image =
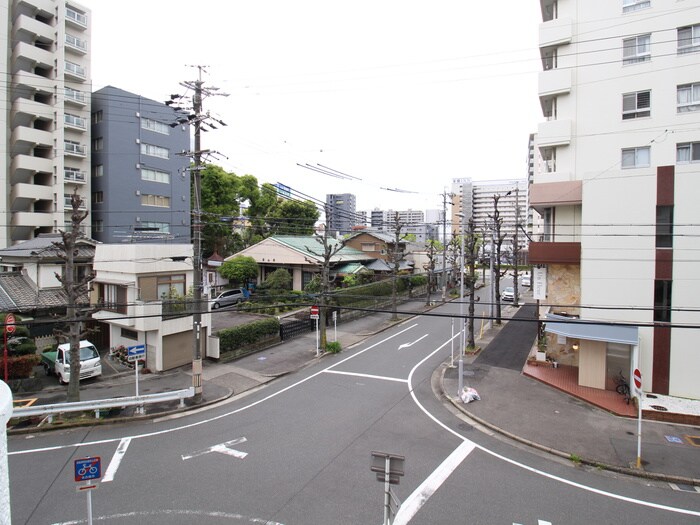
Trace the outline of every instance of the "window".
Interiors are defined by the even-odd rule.
[[[700,142],[696,142],[692,143],[681,143],[677,144],[677,163],[685,163],[696,162],[700,161]]]
[[[627,148],[622,150],[622,158],[621,162],[622,168],[635,168],[648,167],[650,164],[650,146],[645,147]]]
[[[148,194],[142,194],[141,197],[141,204],[145,206],[166,207],[170,207],[170,198],[165,196],[156,195]]]
[[[655,280],[654,285],[654,321],[670,323],[671,321],[671,309],[672,281],[668,280]]]
[[[700,24],[681,28],[678,28],[677,36],[678,50],[678,54],[690,53],[700,51]]]
[[[176,275],[158,276],[157,279],[157,294],[159,299],[168,298],[176,298],[172,296],[177,295],[183,297],[185,296],[185,274],[174,274]]]
[[[546,71],[558,68],[557,67],[558,59],[558,53],[557,48],[551,48],[544,51],[542,58],[543,70]]]
[[[164,183],[170,183],[170,175],[168,172],[147,168],[141,168],[141,179],[143,180]]]
[[[556,172],[556,147],[548,147],[546,148],[542,148],[541,152],[543,164],[543,171],[547,173],[552,173]]]
[[[700,110],[700,83],[692,83],[694,84],[679,85],[677,88],[677,112],[688,112]]]
[[[141,120],[141,128],[159,133],[168,135],[170,132],[170,125],[151,119],[143,117]]]
[[[97,166],[93,166],[92,171],[93,176],[98,177],[100,177],[104,175],[104,166],[102,165],[95,165]]]
[[[158,146],[144,143],[142,143],[140,148],[141,154],[152,156],[165,159],[169,159],[169,149]]]
[[[623,107],[622,116],[623,120],[631,119],[650,116],[650,90],[623,94]]]
[[[92,123],[95,124],[102,122],[103,118],[103,112],[104,111],[101,110],[94,112],[92,114]]]
[[[650,7],[652,1],[648,0],[623,0],[623,13],[631,12],[642,9]]]
[[[98,233],[100,233],[104,231],[104,221],[102,220],[95,220],[93,223],[93,232]]]
[[[673,206],[656,206],[656,248],[671,248],[673,245]]]
[[[142,221],[140,228],[144,231],[156,231],[166,233],[170,233],[170,224],[165,222],[147,221]]]
[[[633,64],[648,61],[651,59],[650,45],[651,34],[645,34],[626,39],[623,40],[623,64]]]
[[[103,203],[103,199],[104,199],[102,191],[95,191],[97,192],[92,192],[92,203],[95,204],[99,203]]]
[[[98,283],[98,304],[104,309],[113,311],[124,314],[127,314],[127,287],[103,283]]]
[[[92,140],[92,147],[94,151],[99,151],[103,149],[103,137],[99,137]]]
[[[121,336],[122,338],[131,339],[137,341],[138,341],[138,332],[136,331],[121,327]]]
[[[375,243],[361,243],[361,251],[370,252],[376,251]]]

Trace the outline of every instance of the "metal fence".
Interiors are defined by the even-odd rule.
[[[289,320],[284,320],[280,322],[280,339],[284,341],[311,331],[315,330],[315,324],[313,320],[309,319],[293,319]]]

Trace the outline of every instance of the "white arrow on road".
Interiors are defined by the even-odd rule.
[[[402,344],[398,347],[398,350],[400,350],[404,348],[407,348],[412,346],[416,343],[428,336],[428,334],[426,334],[424,335],[418,339],[410,343],[406,343]]]
[[[201,456],[210,453],[215,452],[227,455],[232,456],[238,459],[243,459],[249,454],[230,448],[230,447],[247,441],[246,437],[242,437],[206,448],[188,455],[182,455],[183,461],[189,459]]]

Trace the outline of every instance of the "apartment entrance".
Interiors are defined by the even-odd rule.
[[[606,348],[606,390],[615,390],[616,386],[615,380],[621,372],[629,384],[631,379],[629,376],[631,365],[631,345],[620,343],[608,342]]]

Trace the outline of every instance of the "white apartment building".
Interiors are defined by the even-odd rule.
[[[41,233],[51,233],[70,225],[70,197],[76,189],[88,208],[90,195],[90,12],[77,3],[60,0],[0,0],[0,67],[4,73],[6,89],[0,99],[0,110],[7,121],[0,129],[1,139],[7,154],[0,165],[0,189],[5,228],[0,228],[0,248],[34,238]],[[90,220],[84,222],[87,236]]]
[[[538,36],[543,68],[539,78],[539,96],[545,120],[539,124],[535,147],[539,157],[529,202],[544,217],[544,234],[530,245],[530,261],[541,266],[542,285],[534,291],[551,312],[602,324],[547,322],[548,349],[560,362],[578,367],[579,385],[614,390],[612,379],[621,369],[628,380],[635,368],[641,369],[643,391],[700,399],[700,361],[697,350],[697,331],[685,326],[699,327],[698,235],[700,231],[700,73],[700,1],[692,0],[540,0],[543,20]]]

